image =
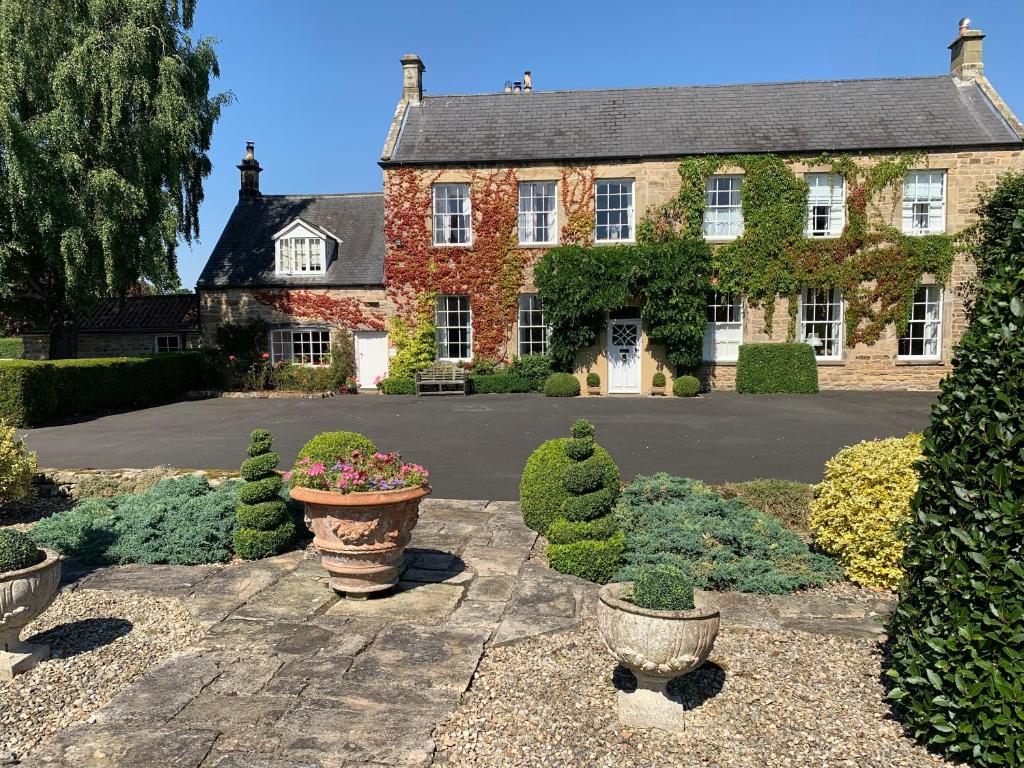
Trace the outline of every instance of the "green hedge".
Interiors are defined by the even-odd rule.
[[[382,394],[389,395],[415,395],[415,382],[413,379],[401,377],[390,377],[382,380],[379,385],[379,390]]]
[[[580,395],[580,385],[578,380],[572,374],[566,373],[554,373],[545,381],[543,390],[546,397],[574,397]]]
[[[699,379],[693,376],[685,375],[674,380],[672,390],[675,397],[692,397],[696,396],[700,393],[701,385]]]
[[[736,376],[736,392],[751,394],[790,393],[818,393],[817,365],[812,346],[802,343],[760,343],[740,345]]]
[[[505,372],[483,375],[472,375],[469,379],[472,394],[524,393],[537,391],[537,382],[521,375]]]
[[[44,361],[17,360],[0,362],[0,416],[20,426],[35,426],[58,419],[142,407],[178,399],[187,391],[208,388],[214,369],[208,352],[191,351],[132,358],[109,358]]]
[[[24,348],[23,339],[16,337],[0,337],[0,359],[18,359],[23,356]]]

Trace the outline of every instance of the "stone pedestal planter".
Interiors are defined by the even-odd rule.
[[[666,396],[666,386],[652,386],[651,391],[651,396]]]
[[[61,578],[60,555],[45,549],[46,559],[38,564],[22,570],[0,573],[0,680],[9,680],[49,657],[49,649],[46,645],[24,643],[19,638],[22,628],[42,614],[55,598]]]
[[[587,385],[586,391],[589,396],[601,396],[601,390],[600,386],[592,387]]]
[[[290,490],[291,497],[305,504],[307,524],[314,534],[314,545],[321,554],[322,565],[328,571],[332,588],[341,593],[358,597],[385,590],[397,584],[405,548],[417,522],[420,501],[431,492],[429,487],[406,488],[379,492],[360,492],[344,494],[299,487]]]
[[[600,632],[612,656],[636,675],[637,685],[635,692],[618,692],[618,715],[620,724],[630,727],[658,728],[662,730],[680,732],[684,726],[682,706],[667,695],[666,686],[670,680],[700,667],[709,656],[718,632],[720,616],[717,609],[682,611],[653,611],[637,607],[621,597],[631,591],[632,582],[605,585],[599,592],[598,621]]]

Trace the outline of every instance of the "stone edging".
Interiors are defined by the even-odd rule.
[[[840,597],[817,591],[780,595],[767,595],[733,592],[718,592],[699,590],[695,592],[696,608],[716,607],[720,610],[723,626],[768,630],[795,630],[848,637],[882,640],[886,637],[884,622],[895,608],[896,602],[893,596],[882,594],[872,600],[861,600],[848,597]]]

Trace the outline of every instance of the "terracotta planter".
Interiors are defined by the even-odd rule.
[[[362,492],[343,494],[299,487],[290,490],[291,497],[305,504],[306,523],[314,534],[314,545],[321,554],[321,563],[331,576],[330,585],[338,592],[360,596],[388,589],[397,584],[405,548],[417,522],[420,501],[432,492],[429,487],[408,488],[378,492]]]
[[[631,582],[607,584],[599,592],[598,619],[599,629],[610,652],[618,662],[632,671],[637,678],[637,689],[630,693],[619,691],[618,696],[618,716],[621,724],[636,727],[652,727],[670,731],[681,731],[683,727],[683,708],[667,696],[666,687],[669,680],[699,668],[708,658],[718,633],[720,617],[718,609],[711,608],[682,611],[654,611],[640,608],[622,598],[633,587]]]
[[[44,548],[46,559],[36,565],[16,571],[0,573],[0,679],[11,679],[16,675],[29,669],[49,657],[49,649],[47,645],[23,643],[19,637],[22,628],[39,616],[53,601],[58,590],[61,576],[60,555]]]

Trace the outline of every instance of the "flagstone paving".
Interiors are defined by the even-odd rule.
[[[523,525],[517,504],[479,501],[424,502],[398,589],[386,596],[364,600],[338,598],[313,553],[296,552],[262,561],[225,566],[127,566],[102,569],[79,576],[73,588],[115,590],[180,598],[197,619],[209,625],[200,641],[151,671],[84,722],[53,736],[23,766],[234,768],[350,768],[378,766],[427,766],[434,760],[433,730],[457,707],[461,694],[468,688],[486,643],[505,643],[577,625],[597,587],[527,562],[537,535]]]
[[[554,572],[529,558],[538,536],[522,523],[518,503],[426,500],[412,538],[400,584],[393,593],[362,601],[337,597],[313,553],[295,552],[262,561],[202,567],[133,565],[89,571],[71,569],[74,590],[118,590],[179,599],[206,628],[198,641],[153,669],[82,723],[55,734],[21,765],[66,768],[367,768],[390,766],[429,766],[434,762],[434,730],[457,709],[485,649],[578,627],[595,610],[597,585]],[[802,630],[878,636],[875,604],[819,598],[804,616],[795,597],[762,606],[757,597],[731,605],[725,626],[771,621],[781,626],[800,620]]]

